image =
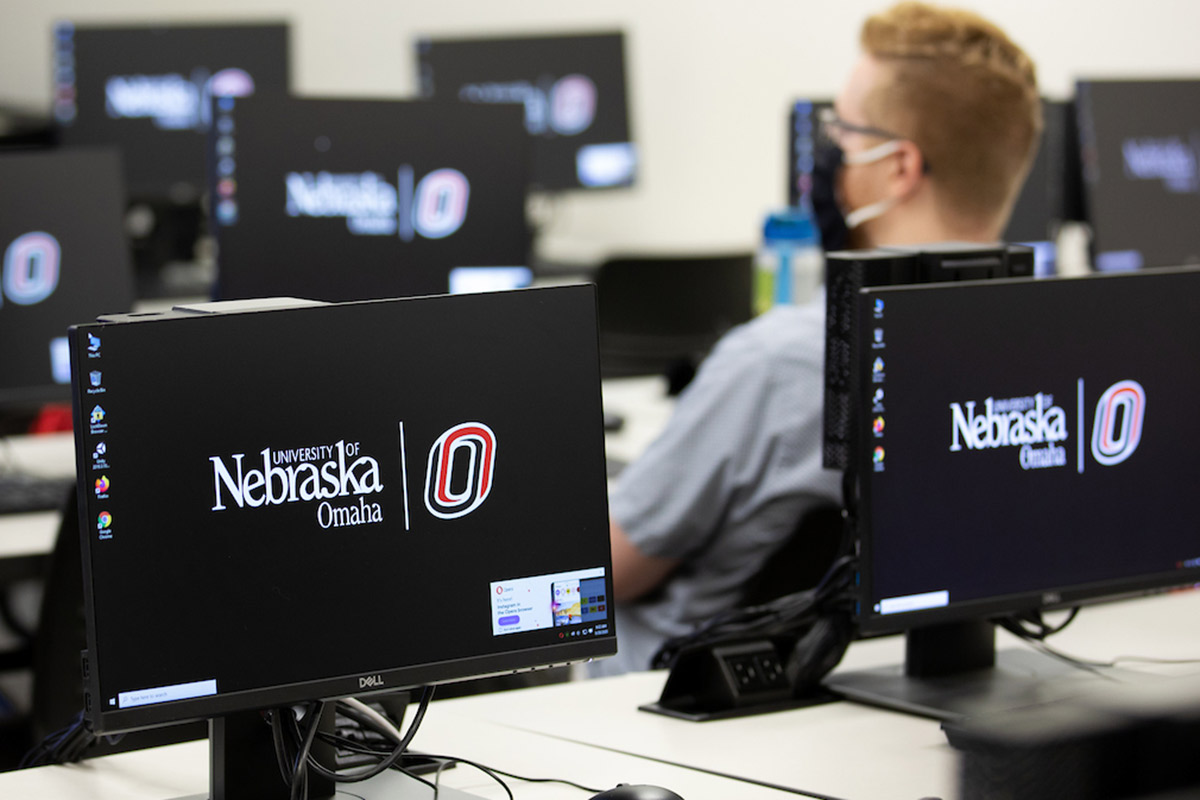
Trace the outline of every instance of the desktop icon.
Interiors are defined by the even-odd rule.
[[[109,512],[105,511],[99,514],[97,520],[97,526],[99,530],[106,530],[112,525],[112,516]]]
[[[873,332],[874,336],[874,342],[877,344],[882,344],[884,340],[884,330],[881,328],[875,328]]]
[[[873,404],[878,407],[882,405],[884,398],[884,392],[883,388],[877,388],[874,393],[873,398]]]
[[[874,314],[875,318],[881,318],[883,315],[885,304],[883,298],[876,298],[874,302]]]
[[[873,422],[873,431],[876,436],[882,436],[885,425],[884,418],[881,416],[877,416]]]
[[[88,349],[90,353],[99,353],[101,346],[101,341],[99,337],[88,332]]]
[[[94,453],[93,457],[98,459],[99,458],[106,454],[107,450],[106,442],[102,441],[97,443]]]
[[[873,456],[873,460],[876,465],[880,465],[884,462],[885,456],[885,452],[883,446],[879,446],[874,449]]]
[[[877,357],[873,363],[873,372],[878,374],[884,372],[885,364],[883,358]]]
[[[238,207],[236,202],[230,199],[222,199],[217,206],[217,216],[221,224],[230,225],[237,221],[238,217]]]
[[[89,378],[91,386],[96,387],[100,387],[102,380],[102,375],[101,371],[91,371],[89,374]]]
[[[92,410],[90,417],[93,424],[101,423],[106,418],[106,413],[101,406],[97,405]]]
[[[111,485],[107,476],[102,476],[95,481],[95,491],[98,496],[107,493]]]

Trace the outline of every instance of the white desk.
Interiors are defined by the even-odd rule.
[[[667,673],[656,672],[532,689],[518,696],[497,694],[444,702],[466,718],[488,720],[518,730],[536,732],[586,744],[797,790],[844,798],[885,798],[956,797],[957,758],[935,721],[849,703],[838,703],[739,719],[694,723],[637,711],[637,706],[657,699]],[[1200,592],[1193,591],[1086,608],[1069,628],[1051,641],[1059,649],[1089,659],[1108,659],[1127,654],[1172,659],[1200,658]],[[898,663],[903,660],[903,640],[897,636],[854,643],[839,669],[854,669]],[[1150,672],[1197,673],[1200,665],[1128,665],[1124,668]],[[997,641],[999,648],[1025,646],[1003,631]],[[1101,680],[1081,672],[1082,683],[1102,686]]]
[[[459,705],[454,712],[473,719],[479,715],[515,730],[539,732],[571,741],[790,789],[843,798],[898,798],[910,800],[928,796],[954,797],[956,758],[936,722],[848,703],[841,703],[729,720],[695,723],[639,711],[636,706],[656,700],[667,674],[651,672],[531,689],[514,696],[495,695],[449,701],[442,705]]]
[[[845,703],[716,722],[693,723],[638,711],[635,707],[657,697],[666,673],[646,673],[436,702],[415,741],[416,748],[472,758],[502,769],[533,776],[565,777],[600,788],[619,782],[647,782],[670,787],[686,798],[777,800],[787,795],[768,785],[837,798],[955,798],[957,758],[934,721]],[[84,764],[0,774],[0,796],[147,800],[203,794],[207,781],[207,750],[202,742],[98,759]],[[1187,592],[1088,608],[1054,643],[1074,655],[1105,659],[1124,654],[1171,658],[1197,658],[1200,648],[1195,621],[1200,610],[1200,592]],[[903,643],[894,637],[856,643],[847,655],[846,669],[898,661]],[[447,785],[490,798],[503,798],[503,791],[480,774],[463,766],[444,775]],[[588,793],[556,785],[515,784],[520,798],[587,798]],[[1197,673],[1200,665],[1150,666],[1146,670]]]
[[[496,768],[530,777],[566,778],[584,785],[607,789],[619,782],[649,783],[669,788],[688,800],[784,800],[795,795],[718,777],[677,766],[600,750],[550,737],[442,712],[443,703],[433,704],[413,744],[418,749],[472,759]],[[208,781],[208,742],[200,741],[111,756],[71,765],[46,767],[0,774],[0,797],[106,800],[160,800],[206,796]],[[463,764],[442,774],[442,784],[488,800],[506,798],[504,791],[486,775]],[[507,780],[516,797],[525,800],[586,800],[592,793],[560,784],[536,784]],[[349,798],[360,789],[353,784],[346,787]]]
[[[0,515],[0,578],[9,581],[35,575],[41,558],[52,551],[61,516],[56,510],[36,513]],[[6,437],[0,441],[0,462],[4,469],[17,469],[34,473],[56,476],[74,474],[75,460],[73,435],[68,432],[35,436]]]
[[[610,379],[602,383],[603,406],[606,412],[621,415],[625,421],[621,430],[607,433],[605,437],[606,454],[610,457],[629,462],[638,456],[652,440],[658,436],[667,422],[674,407],[674,399],[667,396],[667,381],[662,376]]]

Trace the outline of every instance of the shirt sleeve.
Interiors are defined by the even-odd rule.
[[[610,500],[610,513],[645,555],[684,558],[705,546],[716,531],[723,527],[737,496],[745,489],[739,483],[748,472],[742,463],[753,449],[746,447],[769,404],[774,376],[768,350],[759,346],[752,327],[744,326],[727,335],[702,365],[696,377],[681,396],[663,433],[623,472]]]

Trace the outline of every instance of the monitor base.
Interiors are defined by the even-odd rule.
[[[412,778],[396,772],[388,772],[364,782],[344,785],[335,792],[334,800],[351,800],[352,798],[362,800],[433,800],[434,790]],[[440,785],[437,795],[438,800],[481,800],[480,796]],[[206,793],[177,798],[175,800],[209,800],[210,795]]]
[[[849,700],[944,721],[960,720],[985,714],[1054,702],[1111,683],[1105,679],[1119,677],[1120,681],[1156,679],[1154,676],[1108,668],[1100,675],[1034,651],[1012,649],[997,652],[995,666],[933,677],[916,677],[906,674],[904,666],[900,664],[865,670],[834,673],[823,682],[825,687]]]

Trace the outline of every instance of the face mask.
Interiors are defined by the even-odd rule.
[[[844,153],[840,147],[833,142],[821,141],[814,149],[814,159],[812,175],[811,200],[823,248],[826,252],[846,249],[848,245],[848,229],[845,218],[837,202],[836,193],[836,178],[844,160]]]
[[[821,237],[822,245],[826,251],[845,249],[849,242],[849,232],[865,222],[880,216],[896,204],[896,198],[888,198],[844,214],[836,199],[836,176],[844,164],[869,164],[896,153],[900,146],[899,140],[890,140],[865,151],[847,156],[839,145],[826,140],[815,147],[811,199]]]

